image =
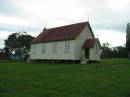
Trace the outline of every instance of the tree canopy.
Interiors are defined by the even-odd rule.
[[[5,41],[5,48],[10,50],[7,51],[14,52],[15,52],[15,54],[19,55],[23,54],[24,55],[28,54],[30,49],[30,44],[32,40],[34,37],[33,37],[25,32],[17,32],[19,33],[15,32],[17,33],[13,33],[10,35],[8,37]]]
[[[110,45],[107,41],[107,43],[103,43],[102,46],[101,51],[102,49],[101,57],[104,58],[127,58],[127,50],[125,46],[124,46],[110,47]]]

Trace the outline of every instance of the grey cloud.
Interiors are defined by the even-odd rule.
[[[127,6],[124,10],[118,11],[119,10],[115,10],[108,4],[107,0],[81,0],[83,1],[79,0],[78,2],[80,6],[84,6],[85,9],[86,7],[86,12],[88,8],[89,10],[89,12],[85,14],[84,18],[89,17],[90,23],[91,21],[95,29],[103,29],[114,30],[122,32],[125,32],[127,22],[129,22],[130,20],[130,14],[129,12],[130,8],[128,7]]]
[[[67,17],[57,17],[59,18],[54,17],[53,16],[51,20],[47,20],[43,19],[42,18],[38,19],[40,17],[37,17],[38,15],[28,13],[23,10],[21,9],[23,8],[16,8],[16,6],[12,3],[8,1],[8,8],[13,8],[7,12],[9,10],[4,10],[7,8],[3,7],[0,11],[1,13],[2,11],[9,15],[13,14],[18,16],[21,17],[25,17],[26,19],[30,19],[30,16],[34,22],[33,23],[37,22],[38,24],[38,26],[36,27],[29,27],[31,28],[24,27],[18,26],[20,27],[16,27],[10,26],[12,27],[6,27],[6,26],[2,28],[0,25],[0,29],[7,30],[5,29],[13,31],[17,30],[21,27],[23,29],[27,29],[31,31],[36,30],[34,31],[38,30],[41,25],[45,25],[50,26],[48,25],[53,25],[53,21],[61,22],[72,23],[83,21],[87,21],[89,16],[89,19],[92,24],[94,29],[105,29],[114,30],[122,32],[125,32],[127,22],[129,22],[130,20],[130,14],[129,12],[130,8],[128,7],[127,7],[123,10],[120,11],[114,10],[113,9],[108,3],[108,0],[75,0],[74,4],[71,6],[75,6],[74,10],[80,9],[80,10],[84,12],[85,13],[78,13],[83,17],[77,17],[69,18],[69,14]],[[45,14],[46,16],[46,12],[44,12]],[[39,2],[41,0],[37,1]],[[60,16],[60,13],[59,14]]]
[[[4,24],[0,24],[0,31],[14,32],[24,31],[31,32],[39,32],[41,29],[41,27],[34,27],[30,26],[30,27],[25,25],[25,27],[23,24],[23,26],[9,25],[5,24],[4,26]]]

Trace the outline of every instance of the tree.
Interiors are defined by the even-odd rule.
[[[4,47],[3,49],[5,52],[5,59],[9,59],[10,53],[10,52],[8,47]]]
[[[126,42],[126,46],[128,53],[128,58],[130,58],[130,40],[129,38]]]
[[[116,47],[115,47],[112,49],[113,57],[120,58],[126,58],[127,56],[127,50],[125,46],[118,46]]]
[[[126,46],[127,50],[130,51],[130,38],[128,41],[127,39]]]
[[[101,50],[102,49],[101,57],[104,58],[126,58],[127,56],[127,50],[125,46],[124,46],[110,47],[110,45],[107,41],[107,43],[103,43],[102,46]]]
[[[25,56],[29,53],[30,49],[30,44],[32,40],[34,37],[33,38],[30,34],[29,36],[26,32],[19,32],[17,33],[17,32],[10,35],[9,36],[5,41],[5,47],[9,49],[10,52],[15,52],[15,55],[20,55],[18,56],[24,55]]]
[[[126,46],[128,53],[128,58],[130,58],[130,23],[127,24],[126,35]]]
[[[110,58],[111,56],[111,51],[113,50],[110,49],[110,45],[107,41],[107,43],[103,43],[101,48],[102,52],[101,53],[101,57],[106,58]]]

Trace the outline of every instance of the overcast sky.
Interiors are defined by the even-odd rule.
[[[16,32],[25,31],[34,36],[36,36],[41,32],[44,27],[49,28],[54,27],[71,24],[80,22],[89,21],[92,28],[96,37],[100,39],[101,43],[108,42],[114,46],[122,45],[125,44],[126,30],[126,25],[130,20],[130,0],[0,0],[0,48],[4,46],[4,41],[8,36],[10,34],[14,32]]]

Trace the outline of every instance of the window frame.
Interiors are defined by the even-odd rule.
[[[46,53],[46,44],[44,44],[46,43],[42,44],[42,53]]]
[[[37,53],[36,52],[36,44],[33,44],[32,51],[33,54]]]
[[[57,53],[57,42],[53,42],[52,45],[52,51],[53,53]]]
[[[65,53],[70,53],[70,41],[68,40],[66,41],[65,42]]]

